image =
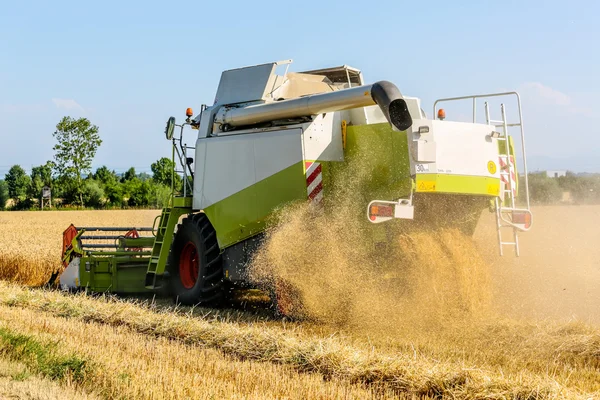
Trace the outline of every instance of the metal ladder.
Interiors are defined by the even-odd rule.
[[[181,216],[191,212],[192,197],[172,197],[171,206],[163,209],[161,215],[155,221],[152,230],[155,235],[155,239],[148,265],[146,276],[145,287],[149,289],[156,289],[161,287],[163,281],[156,279],[163,275],[168,261],[169,254],[175,234],[175,229]],[[158,227],[156,227],[156,221],[160,217]]]
[[[499,141],[499,160],[501,184],[500,196],[495,199],[495,207],[497,234],[500,255],[503,256],[503,246],[514,246],[516,256],[520,256],[519,242],[519,238],[518,234],[520,230],[512,221],[514,211],[523,211],[517,208],[516,201],[517,178],[515,164],[516,160],[510,150],[510,145],[508,129],[509,125],[506,118],[506,112],[504,103],[500,105],[501,111],[501,120],[491,120],[490,115],[489,105],[486,101],[484,104],[485,108],[486,123],[492,126],[496,129],[500,128],[502,132],[494,132],[499,135],[495,138]],[[509,228],[512,232],[512,241],[508,241],[504,239],[502,234],[503,228]],[[510,125],[522,128],[522,121],[520,117],[518,122]],[[527,195],[527,203],[529,203],[528,194]],[[529,204],[527,204],[527,210],[529,210]],[[504,146],[500,145],[504,141]]]
[[[500,256],[503,256],[503,245],[514,245],[515,253],[519,257],[519,247],[518,232],[530,230],[532,218],[529,195],[527,160],[525,146],[525,140],[520,96],[516,91],[482,94],[438,99],[434,102],[433,115],[437,115],[437,105],[442,102],[472,100],[472,122],[477,124],[477,99],[508,97],[516,99],[519,119],[517,123],[507,123],[504,104],[501,105],[502,120],[497,121],[491,120],[487,101],[485,105],[486,123],[494,128],[491,137],[505,143],[504,151],[499,153],[499,161],[501,166],[506,165],[500,172],[501,182],[505,180],[507,188],[503,187],[499,196],[495,200],[496,222]],[[517,185],[516,178],[516,159],[510,153],[510,143],[508,129],[517,126],[520,130],[521,153],[523,161],[523,172],[524,184],[523,191],[525,203],[525,207],[521,208],[517,207],[515,198]],[[513,242],[507,242],[502,239],[502,228],[513,228]],[[497,132],[496,128],[501,128],[502,132]]]
[[[159,224],[155,233],[155,239],[148,267],[145,286],[148,288],[153,288],[157,287],[156,274],[161,257],[165,263],[168,256],[168,246],[163,246],[164,240],[167,233],[168,223],[171,213],[172,208],[164,208],[159,218]],[[154,224],[156,226],[156,218]]]

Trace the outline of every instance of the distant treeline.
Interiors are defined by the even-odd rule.
[[[528,174],[531,201],[535,204],[555,204],[560,203],[583,204],[600,204],[600,174],[593,174],[579,175],[568,171],[565,176],[553,177],[547,176],[546,172],[537,172]],[[520,183],[523,184],[524,180],[521,176]]]
[[[65,116],[58,123],[52,135],[56,141],[54,147],[54,160],[33,168],[29,176],[20,165],[13,165],[0,183],[0,209],[23,210],[38,208],[43,204],[47,204],[54,208],[84,207],[95,208],[147,208],[152,207],[161,208],[169,202],[172,183],[176,191],[181,189],[183,182],[178,174],[173,175],[174,165],[173,161],[167,158],[161,158],[151,165],[152,175],[144,173],[137,175],[133,167],[121,176],[103,166],[92,172],[92,162],[98,148],[102,142],[99,133],[99,128],[85,118],[76,119]],[[50,188],[51,197],[42,202],[43,187]]]
[[[171,190],[173,163],[169,158],[162,158],[151,165],[152,174],[143,173],[136,174],[134,167],[120,175],[104,166],[97,169],[79,182],[67,176],[60,176],[53,173],[56,169],[51,162],[32,168],[31,174],[27,174],[21,166],[13,165],[0,183],[0,210],[26,210],[40,207],[43,187],[51,188],[51,204],[53,208],[70,208],[75,207],[100,208],[161,208],[168,203]],[[182,185],[182,180],[176,173],[175,178],[176,189],[180,189]]]
[[[53,208],[70,208],[81,207],[101,209],[106,208],[161,208],[168,203],[171,190],[171,178],[174,165],[170,159],[162,158],[151,165],[152,174],[142,173],[136,174],[134,167],[120,175],[104,166],[81,180],[81,192],[76,181],[70,178],[53,175],[52,162],[33,168],[29,176],[20,165],[14,165],[0,182],[0,210],[25,210],[39,208],[43,186],[51,188],[52,199],[51,204]],[[560,203],[583,204],[600,204],[600,174],[577,175],[568,171],[565,176],[555,177],[548,177],[545,172],[529,173],[530,200],[534,204],[556,204]],[[176,174],[175,189],[180,190],[182,186],[182,178]],[[524,185],[524,180],[521,176],[519,184]]]

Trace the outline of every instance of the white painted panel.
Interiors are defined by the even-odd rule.
[[[374,105],[372,106],[368,106],[363,108],[365,115],[366,120],[364,124],[359,120],[356,122],[352,121],[356,125],[366,124],[370,124],[387,123],[387,119],[385,117],[383,113],[378,105]]]
[[[256,182],[260,181],[268,177],[297,163],[302,161],[302,149],[301,136],[302,130],[298,128],[280,131],[263,133],[251,135],[257,137],[254,141],[255,167]]]
[[[343,146],[341,134],[341,116],[336,112],[331,112],[324,115],[321,114],[315,117],[314,121],[305,126],[303,134],[304,156],[304,160],[337,161],[343,161]]]
[[[268,84],[274,79],[272,75],[277,63],[264,64],[224,71],[222,73],[214,104],[230,104],[244,102],[254,101],[263,99],[265,92],[274,88]]]
[[[369,123],[375,123],[371,121],[368,116],[368,112],[373,108],[378,109],[379,111],[379,107],[375,105],[376,106],[372,106],[357,108],[345,111],[349,113],[349,117],[347,120],[348,123],[354,125],[365,125]],[[381,112],[381,116],[385,121],[385,118]]]
[[[207,207],[255,183],[254,149],[252,139],[240,135],[240,136],[213,137],[205,139],[207,141],[206,162],[205,161],[206,168],[204,176],[202,197],[200,207],[201,208]]]
[[[437,146],[435,142],[432,124],[432,120],[418,119],[414,119],[413,124],[407,133],[408,139],[409,152],[411,157],[411,174],[420,173],[437,173],[436,163],[437,155]],[[420,130],[424,133],[419,133]]]
[[[67,267],[62,273],[59,280],[61,289],[65,290],[72,289],[76,289],[79,287],[80,279],[79,273],[80,269],[80,265],[81,257],[74,257]]]
[[[204,184],[203,179],[205,173],[206,163],[206,158],[207,140],[204,138],[199,138],[196,142],[195,158],[194,165],[194,179],[195,181],[193,187],[193,203],[192,205],[193,209],[198,210],[202,209],[203,185]]]
[[[218,137],[211,137],[198,140],[196,146],[196,163],[193,205],[194,209],[202,209],[226,198],[244,189],[297,163],[302,161],[302,155],[301,128],[257,133],[251,133]]]
[[[492,161],[498,165],[498,147],[497,140],[489,137],[493,127],[482,124],[435,120],[431,122],[434,139],[437,145],[436,158],[437,172],[459,175],[468,175],[494,177],[499,177],[499,167],[494,175],[488,171],[488,162]]]
[[[423,163],[431,163],[436,162],[437,159],[436,142],[432,141],[419,140],[415,141],[416,147],[416,161]]]

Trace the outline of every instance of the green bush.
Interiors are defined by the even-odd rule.
[[[84,183],[82,194],[83,201],[85,206],[97,208],[101,208],[104,204],[104,199],[105,195],[100,183],[94,180],[86,180]]]
[[[530,194],[530,198],[533,203],[542,204],[547,204],[556,203],[561,200],[563,191],[559,185],[559,181],[555,178],[551,178],[547,177],[546,172],[540,173],[532,173],[528,175]]]

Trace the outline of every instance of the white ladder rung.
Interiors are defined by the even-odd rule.
[[[496,121],[490,120],[489,123],[490,125],[498,127],[503,127],[504,125],[505,124],[501,121]],[[507,127],[518,127],[522,125],[519,123],[509,123],[511,124],[506,124]]]
[[[516,245],[516,242],[501,242],[501,245]]]

